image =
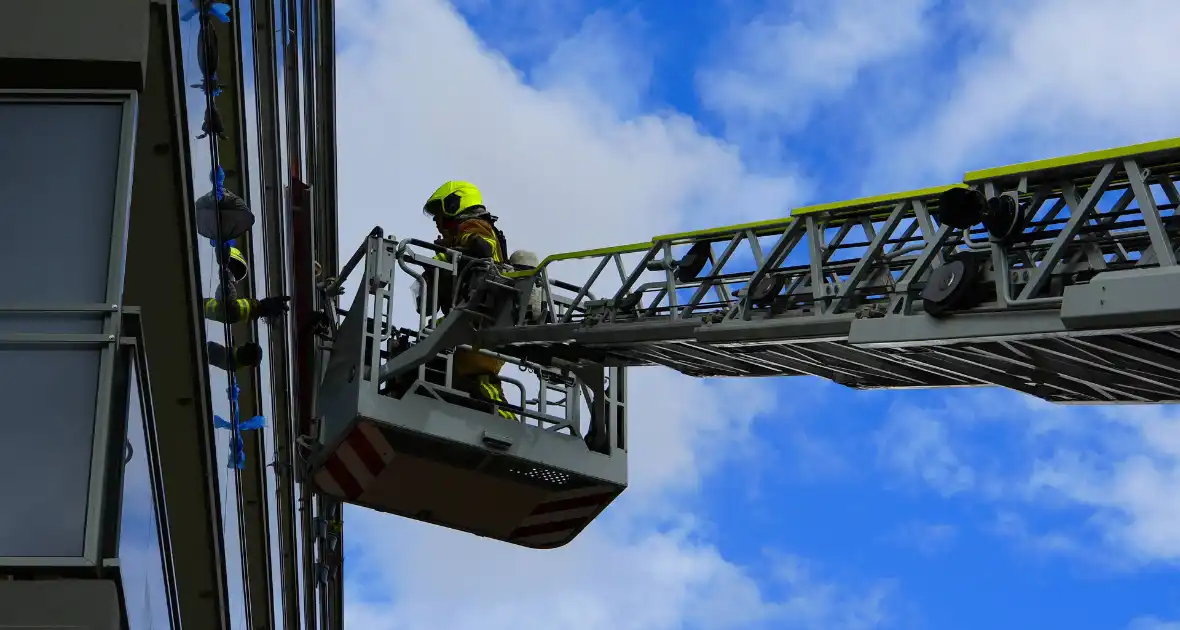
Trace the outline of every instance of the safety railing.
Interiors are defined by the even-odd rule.
[[[415,345],[428,342],[444,317],[443,305],[463,305],[471,261],[459,252],[417,239],[398,240],[384,237],[376,228],[341,270],[341,275],[326,285],[326,291],[338,291],[363,262],[364,268],[358,289],[366,292],[365,313],[368,344],[362,369],[367,380],[385,372],[390,360]],[[617,376],[618,368],[591,370],[557,356],[531,357],[526,348],[500,352],[463,343],[446,348],[431,360],[417,367],[411,376],[379,383],[380,392],[393,396],[420,395],[462,405],[472,397],[455,384],[455,351],[475,353],[503,362],[506,372],[516,366],[518,375],[500,373],[499,380],[506,386],[505,401],[495,408],[512,412],[523,422],[550,431],[585,437],[588,415],[596,408],[597,392],[601,392],[605,411],[622,406],[622,401],[612,395],[610,384]],[[586,315],[586,300],[595,301],[594,293],[561,281],[551,281],[537,287],[543,307],[529,310],[529,288],[521,288],[520,299],[508,307],[512,313],[502,316],[504,322],[562,322]],[[399,274],[413,284],[405,298],[394,298]],[[413,326],[398,326],[395,321],[415,320]],[[424,287],[450,287],[442,291],[428,290]],[[543,270],[536,278],[545,278]]]

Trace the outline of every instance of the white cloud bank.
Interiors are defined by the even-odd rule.
[[[1068,445],[1059,447],[1050,455],[1038,459],[1028,482],[1032,490],[1085,508],[1090,514],[1090,523],[1107,544],[1123,552],[1127,560],[1138,563],[1180,564],[1180,531],[1176,526],[1180,516],[1180,412],[1166,407],[1133,407],[1088,414],[1075,412],[1077,421],[1098,423],[1106,434],[1098,446]]]
[[[1172,621],[1164,621],[1154,617],[1139,617],[1134,620],[1127,626],[1127,630],[1180,630],[1180,622]]]
[[[903,188],[953,181],[965,170],[1164,138],[1180,134],[1180,118],[1175,115],[1175,104],[1180,95],[1180,67],[1172,61],[1180,54],[1180,41],[1173,35],[1180,26],[1180,3],[1151,0],[1131,0],[1114,4],[1100,0],[988,0],[964,5],[959,16],[981,41],[958,62],[954,77],[945,92],[928,94],[916,126],[899,130],[879,146],[877,182],[898,181]]]
[[[1180,38],[1180,3],[1145,0],[1112,3],[1101,0],[986,0],[968,3],[940,3],[917,0],[889,3],[851,1],[834,7],[808,1],[770,4],[771,9],[741,26],[723,58],[699,75],[704,102],[749,137],[769,137],[796,130],[808,110],[823,102],[839,103],[872,95],[849,125],[871,132],[873,150],[848,167],[854,171],[866,162],[870,181],[845,184],[877,193],[958,180],[965,170],[1153,140],[1180,134],[1175,104],[1180,100]],[[1077,526],[1092,530],[1129,562],[1180,562],[1180,492],[1180,416],[1172,409],[1132,407],[1103,413],[1040,404],[1014,394],[989,392],[955,395],[944,409],[896,403],[875,437],[881,464],[948,496],[971,491],[992,500],[1030,501],[1042,506],[1083,508],[1090,520]],[[1018,454],[1005,471],[996,467],[1000,454],[982,455],[967,447],[969,418],[990,404],[1027,430],[1027,443],[1003,445]],[[1052,532],[1036,539],[1059,551],[1082,547]],[[878,111],[896,113],[899,102],[912,107],[906,116],[880,117]],[[897,76],[896,94],[874,83]],[[934,37],[934,28],[971,40]],[[1002,530],[1034,536],[1008,521]]]
[[[792,2],[769,2],[769,8],[733,31],[714,63],[700,71],[698,81],[703,104],[723,115],[739,136],[745,136],[769,125],[775,132],[802,128],[814,106],[840,99],[855,87],[863,74],[915,50],[930,39],[925,15],[936,2],[932,0],[894,0],[886,3],[873,0],[846,0],[837,4],[815,0],[803,0]]]
[[[698,74],[703,104],[722,115],[734,137],[767,141],[798,130],[817,105],[837,105],[856,114],[844,123],[850,172],[866,166],[866,181],[844,181],[845,194],[876,194],[957,181],[963,171],[1180,135],[1180,120],[1173,107],[1180,95],[1180,41],[1173,35],[1180,26],[1180,3],[1142,0],[1112,3],[1101,0],[978,0],[970,2],[923,0],[821,2],[817,0],[769,1],[767,10],[739,26],[719,52],[715,63]]]
[[[1135,406],[1092,409],[1052,405],[1021,394],[992,390],[950,395],[938,406],[895,405],[877,439],[887,468],[907,479],[912,479],[945,496],[966,493],[997,503],[1000,511],[990,530],[1034,551],[1071,556],[1109,569],[1126,570],[1145,565],[1180,565],[1180,533],[1174,525],[1180,518],[1180,411],[1162,406]],[[1070,514],[1047,530],[1037,530],[1035,517],[1045,511]],[[992,453],[978,447],[978,436],[991,431]],[[997,431],[1006,436],[1005,440],[994,439]]]

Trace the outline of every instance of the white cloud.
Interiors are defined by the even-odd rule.
[[[557,44],[548,59],[531,71],[532,83],[549,93],[566,93],[570,99],[587,98],[594,100],[608,99],[611,110],[618,114],[628,115],[639,112],[651,80],[654,60],[641,48],[643,21],[637,12],[619,16],[606,11],[598,11],[587,17],[575,35]]]
[[[831,104],[854,114],[843,126],[842,146],[858,159],[847,170],[867,169],[865,180],[841,183],[847,194],[875,194],[958,180],[965,170],[1180,135],[1180,125],[1170,106],[1180,95],[1180,67],[1171,62],[1180,51],[1174,32],[1180,25],[1180,4],[1143,0],[1114,4],[1100,0],[996,0],[951,4],[920,0],[885,3],[858,0],[833,4],[806,0],[792,3],[771,3],[771,9],[740,25],[716,54],[716,61],[699,73],[698,84],[703,104],[723,115],[732,137],[773,144],[782,132],[802,129],[814,108]]]
[[[982,40],[958,65],[957,76],[945,92],[932,93],[917,126],[887,138],[879,148],[877,181],[898,183],[898,189],[957,180],[965,170],[1163,138],[1180,133],[1180,126],[1172,105],[1180,96],[1180,67],[1171,61],[1180,53],[1180,42],[1172,35],[1180,25],[1180,4],[1147,0],[1136,0],[1115,4],[1098,0],[1038,0],[1031,2],[993,1],[969,4],[967,23]]]
[[[451,4],[478,24],[481,33],[487,33],[486,37],[495,39],[498,49],[511,56],[531,59],[545,56],[577,30],[582,17],[586,11],[586,0],[551,0],[541,3],[530,0],[454,0]]]
[[[632,486],[599,521],[568,546],[552,551],[529,550],[361,510],[347,512],[349,590],[346,609],[349,626],[368,629],[490,628],[595,630],[605,627],[641,630],[684,628],[868,628],[881,619],[888,591],[879,586],[849,591],[829,582],[798,575],[794,580],[765,583],[754,571],[726,560],[705,533],[710,526],[698,522],[691,509],[695,485],[743,433],[757,409],[766,407],[766,395],[738,381],[713,388],[661,371],[645,370],[634,374],[632,405]]]
[[[916,521],[904,522],[894,529],[887,537],[891,541],[900,546],[911,548],[925,555],[932,555],[948,549],[954,542],[958,535],[958,529],[953,525],[942,523],[931,523]]]
[[[691,627],[748,627],[772,614],[753,580],[723,558],[711,546],[694,541],[684,532],[637,532],[613,519],[615,527],[596,527],[570,546],[553,552],[528,552],[496,543],[418,526],[401,528],[401,536],[366,541],[365,555],[375,554],[389,566],[379,574],[396,595],[393,602],[382,606],[355,597],[348,602],[350,619],[364,619],[376,607],[388,621],[357,622],[357,626],[379,630],[386,628],[568,628],[572,630],[610,627],[644,629]]]
[[[735,30],[729,44],[722,48],[717,62],[700,73],[698,82],[704,105],[725,115],[728,123],[739,129],[769,125],[776,131],[797,129],[803,125],[812,107],[840,96],[856,85],[860,75],[877,65],[919,48],[928,38],[924,16],[932,4],[931,0],[901,0],[885,3],[872,0],[854,0],[834,4],[808,0],[790,3],[790,8],[768,10]]]
[[[1002,510],[989,530],[1036,551],[1068,555],[1111,569],[1125,569],[1149,563],[1180,563],[1180,535],[1174,525],[1180,517],[1180,412],[1161,406],[1134,406],[1093,409],[1053,405],[1019,394],[994,390],[956,394],[926,408],[897,405],[877,438],[884,465],[947,496],[964,492],[997,503]],[[998,422],[1006,426],[995,427],[1007,438],[989,441],[989,449],[969,448],[976,440],[978,430]],[[1060,515],[1047,526],[1036,526],[1035,516],[1050,513]]]
[[[698,132],[692,119],[675,115],[619,119],[603,101],[568,98],[566,94],[539,91],[521,83],[520,74],[501,58],[485,49],[453,11],[432,0],[383,3],[372,15],[368,3],[342,3],[338,16],[349,46],[340,58],[338,74],[339,123],[342,146],[338,160],[342,240],[346,245],[366,234],[372,222],[384,223],[395,233],[431,234],[433,227],[418,210],[438,182],[463,177],[480,185],[491,210],[502,218],[503,228],[518,246],[545,253],[644,240],[691,223],[741,221],[743,208],[765,216],[765,208],[739,202],[751,185],[776,189],[785,209],[795,187],[791,179],[757,179],[746,174],[735,148]],[[712,213],[707,219],[686,218],[685,210]]]
[[[1180,497],[1176,494],[1180,484],[1180,413],[1165,407],[1139,407],[1110,410],[1102,414],[1078,414],[1078,422],[1101,422],[1109,434],[1098,449],[1061,448],[1039,461],[1029,481],[1031,489],[1047,492],[1091,511],[1091,521],[1108,543],[1128,554],[1130,559],[1141,562],[1180,562],[1180,534],[1174,524],[1180,520]]]
[[[758,628],[877,628],[886,620],[885,603],[892,590],[887,582],[869,587],[863,594],[850,592],[811,574],[805,562],[793,556],[769,556],[767,576],[760,580],[722,558],[712,546],[695,539],[691,526],[641,532],[611,517],[610,523],[583,534],[584,539],[560,550],[537,555],[500,544],[469,537],[452,538],[447,533],[421,526],[411,545],[403,536],[366,541],[366,555],[358,559],[370,572],[367,576],[389,586],[389,596],[381,597],[370,584],[354,584],[347,596],[347,623],[366,629],[494,628],[595,630],[606,627],[624,630]],[[774,591],[779,597],[769,602],[765,591]],[[451,553],[437,553],[444,543]]]
[[[338,105],[341,250],[350,251],[375,223],[398,236],[432,237],[434,228],[419,212],[425,197],[443,180],[461,178],[477,182],[508,236],[511,247],[549,253],[637,241],[696,225],[734,222],[766,215],[765,208],[742,200],[771,191],[787,205],[796,187],[791,178],[758,178],[747,173],[735,148],[699,132],[691,118],[672,114],[621,118],[617,109],[634,85],[625,81],[594,81],[606,94],[568,89],[570,82],[626,70],[621,62],[589,67],[561,48],[543,68],[549,90],[530,87],[506,61],[483,47],[449,6],[435,0],[400,0],[377,5],[359,0],[337,6],[341,40],[347,43],[338,62]],[[820,588],[839,594],[835,586],[817,581],[784,586],[787,601],[764,589],[749,570],[726,560],[697,524],[691,509],[699,480],[744,441],[752,420],[772,402],[765,386],[749,382],[704,383],[657,369],[634,372],[630,385],[632,486],[601,521],[565,548],[547,552],[531,551],[364,510],[347,511],[348,626],[364,630],[434,628],[722,628],[841,621],[844,615],[796,614],[783,603]],[[572,50],[608,50],[618,31],[592,28],[575,38]],[[881,595],[871,592],[863,597],[878,607]],[[860,600],[855,591],[839,601]]]
[[[770,570],[774,580],[788,589],[792,593],[779,607],[786,617],[798,619],[797,623],[786,626],[794,628],[878,628],[891,622],[884,604],[896,587],[892,581],[880,581],[868,589],[864,595],[854,599],[817,577],[815,567],[806,559],[795,555],[774,553],[767,553],[772,562]]]
[[[1153,616],[1147,616],[1134,619],[1127,625],[1127,630],[1180,630],[1180,622],[1174,621],[1165,621]]]
[[[1039,531],[1030,526],[1027,518],[1013,511],[1003,510],[996,515],[994,522],[987,524],[983,530],[1011,540],[1022,549],[1047,556],[1066,555],[1086,560],[1096,565],[1112,568],[1122,564],[1115,559],[1099,553],[1094,553],[1095,550],[1084,545],[1075,537],[1059,531]]]
[[[976,474],[972,467],[961,460],[951,443],[947,428],[938,417],[938,410],[928,409],[902,404],[891,409],[887,421],[876,435],[879,459],[884,465],[922,481],[946,496],[973,489],[976,484]]]
[[[957,180],[965,170],[1157,139],[1180,134],[1180,126],[1169,105],[1180,97],[1180,69],[1171,61],[1180,51],[1176,38],[1169,36],[1180,24],[1180,4],[1135,0],[1115,6],[1096,0],[992,0],[964,5],[951,17],[977,44],[965,49],[948,81],[927,85],[913,124],[878,120],[876,156],[867,187],[877,193]],[[1180,503],[1171,499],[1180,483],[1180,438],[1172,412],[1156,408],[1128,407],[1105,413],[1048,405],[1020,395],[996,395],[984,402],[974,393],[954,396],[959,414],[930,409],[926,417],[907,421],[909,443],[889,460],[943,491],[972,488],[989,499],[1032,506],[1067,516],[1068,523],[1037,534],[1009,512],[995,530],[1043,550],[1084,555],[1095,546],[1084,541],[1096,533],[1104,550],[1117,550],[1121,564],[1180,560],[1180,539],[1169,525],[1180,516]],[[988,415],[990,409],[1003,412],[1026,433],[1024,442],[1004,443],[1003,468],[984,468],[984,455],[963,452],[957,420],[967,413]],[[933,68],[937,60],[928,57],[918,65]]]

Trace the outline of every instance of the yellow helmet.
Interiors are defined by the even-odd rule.
[[[454,219],[475,209],[484,209],[481,193],[478,188],[469,182],[461,181],[448,181],[438,188],[427,201],[423,208],[424,213],[429,217],[436,218],[449,218]]]

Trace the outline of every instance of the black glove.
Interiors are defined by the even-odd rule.
[[[290,296],[277,296],[273,297],[268,297],[257,301],[258,317],[269,319],[285,314],[289,311],[289,307],[288,303],[290,300]]]

